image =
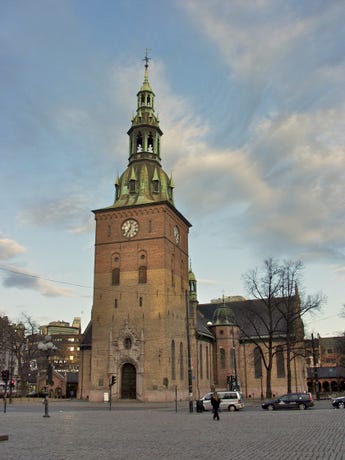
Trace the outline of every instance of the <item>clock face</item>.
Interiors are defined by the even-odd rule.
[[[128,220],[124,221],[121,227],[122,235],[127,238],[131,238],[135,236],[138,233],[139,229],[139,225],[137,221],[133,219],[126,219]]]
[[[175,226],[174,229],[174,234],[175,242],[178,244],[180,240],[180,235],[179,230],[177,226]]]

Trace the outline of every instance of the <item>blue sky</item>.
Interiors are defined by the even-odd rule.
[[[2,0],[0,20],[0,150],[1,154],[0,187],[2,210],[0,230],[0,312],[17,321],[24,312],[41,324],[55,320],[72,321],[74,316],[81,316],[83,329],[88,323],[92,305],[94,226],[92,210],[111,205],[114,198],[114,180],[127,166],[130,119],[136,108],[136,94],[143,81],[145,48],[150,48],[150,83],[156,95],[156,107],[164,135],[162,139],[163,168],[175,177],[175,205],[193,225],[190,234],[190,252],[193,270],[198,280],[199,301],[203,303],[223,295],[246,295],[242,275],[268,258],[303,260],[305,268],[303,284],[306,294],[322,293],[328,298],[321,313],[306,319],[306,331],[326,336],[345,332],[345,320],[340,314],[345,298],[345,178],[344,80],[345,4],[337,0],[318,1],[264,0],[249,2],[230,0],[123,1],[59,0]]]

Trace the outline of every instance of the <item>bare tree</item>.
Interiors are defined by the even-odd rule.
[[[36,358],[38,351],[37,347],[38,325],[27,315],[23,315],[23,322],[16,323],[12,322],[8,322],[7,333],[7,341],[6,346],[11,356],[13,356],[16,361],[18,370],[18,379],[20,382],[20,391],[22,395],[27,395],[27,383],[32,361]],[[13,376],[13,369],[11,369],[11,376]]]
[[[253,297],[260,301],[258,309],[258,304],[253,304],[253,308],[249,306],[242,314],[240,329],[256,346],[261,356],[266,372],[266,398],[272,397],[272,388],[271,384],[273,359],[274,355],[274,344],[277,333],[281,328],[281,316],[276,314],[276,299],[279,295],[281,284],[281,270],[279,265],[272,258],[264,261],[262,273],[256,268],[249,271],[243,276],[247,292]]]
[[[291,393],[291,362],[299,355],[303,353],[304,328],[302,318],[304,314],[320,308],[325,299],[321,293],[301,300],[298,290],[298,283],[301,283],[301,275],[303,268],[301,261],[285,261],[281,263],[271,258],[265,261],[260,272],[257,268],[247,272],[243,277],[248,294],[259,302],[249,304],[245,311],[241,311],[241,319],[238,323],[242,333],[254,343],[259,351],[263,364],[266,370],[266,397],[270,398],[272,394],[272,374],[273,360],[278,350],[285,350],[287,366],[287,391]]]
[[[301,261],[296,261],[286,260],[280,265],[281,275],[281,281],[280,298],[276,305],[279,312],[284,321],[286,327],[285,342],[287,370],[287,392],[291,393],[292,381],[291,363],[299,355],[304,354],[304,348],[303,344],[304,336],[304,330],[302,318],[306,313],[315,311],[320,309],[326,298],[320,293],[313,295],[304,296],[300,294],[298,286],[302,284],[302,273],[304,269],[303,265]]]

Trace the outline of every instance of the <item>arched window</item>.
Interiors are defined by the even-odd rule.
[[[209,353],[208,346],[206,346],[206,378],[209,379]]]
[[[143,147],[143,143],[142,134],[139,132],[136,139],[136,151],[138,152],[142,152]]]
[[[147,142],[148,144],[148,150],[149,152],[153,152],[154,143],[152,134],[150,133],[148,136]]]
[[[225,369],[225,352],[224,348],[220,348],[220,367],[221,369]]]
[[[183,344],[181,341],[180,346],[180,380],[183,380],[184,378],[184,357],[183,348]]]
[[[277,378],[285,378],[285,369],[284,354],[283,347],[279,346],[277,347],[276,356],[276,360],[277,374]]]
[[[139,282],[140,284],[144,284],[147,283],[147,267],[145,266],[140,266],[139,269]]]
[[[172,380],[174,380],[176,379],[175,356],[175,342],[176,341],[172,340],[171,345],[171,376]]]
[[[119,285],[120,283],[120,269],[118,268],[113,268],[112,273],[112,285]]]
[[[254,364],[255,378],[262,378],[263,374],[262,373],[262,359],[261,355],[260,350],[257,346],[254,350]]]
[[[199,349],[199,365],[200,379],[203,379],[203,353],[202,344],[200,344]]]

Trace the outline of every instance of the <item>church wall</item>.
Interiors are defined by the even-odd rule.
[[[245,398],[251,398],[258,399],[263,395],[264,399],[266,396],[266,369],[262,363],[262,379],[255,377],[254,354],[254,350],[257,346],[253,343],[244,342],[240,346],[241,361],[246,365],[241,367],[241,373],[242,392]],[[292,373],[291,390],[294,391],[306,391],[307,389],[304,368],[304,357],[297,357],[292,363],[291,369]],[[287,381],[286,358],[286,354],[284,354],[285,376],[279,378],[277,375],[277,361],[274,356],[271,378],[271,382],[272,394],[277,396],[287,392]]]

